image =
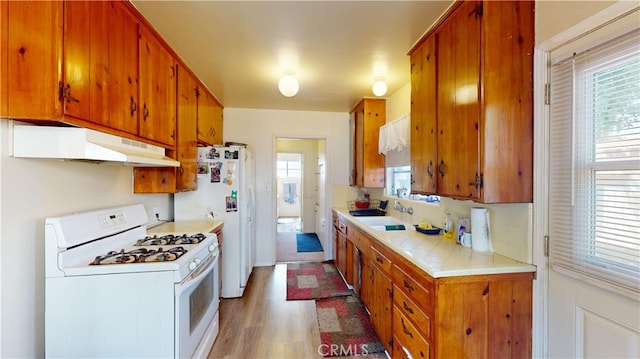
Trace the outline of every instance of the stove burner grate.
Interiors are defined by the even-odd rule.
[[[154,262],[167,261],[173,261],[184,255],[187,251],[184,247],[178,246],[180,247],[173,247],[166,250],[160,247],[156,250],[143,248],[135,249],[130,251],[126,251],[123,249],[119,251],[111,251],[104,255],[98,256],[89,264],[92,265],[120,264],[133,263]]]
[[[198,244],[206,239],[205,235],[201,233],[196,234],[188,235],[187,234],[177,235],[170,234],[159,236],[156,235],[152,236],[147,236],[143,239],[138,240],[134,246],[144,246],[167,245],[196,244]]]

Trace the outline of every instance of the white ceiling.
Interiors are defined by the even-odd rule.
[[[131,0],[134,5],[166,40],[175,51],[226,107],[341,112],[349,112],[361,98],[374,96],[371,90],[380,63],[389,89],[387,95],[392,94],[410,81],[409,50],[450,5],[451,1],[157,1]],[[284,71],[294,71],[301,88],[296,96],[287,99],[278,92],[278,81]]]

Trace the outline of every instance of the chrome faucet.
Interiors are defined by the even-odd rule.
[[[413,208],[411,207],[406,207],[403,205],[398,201],[394,201],[394,203],[393,208],[398,211],[402,213],[407,213],[410,215],[414,214],[413,213]]]

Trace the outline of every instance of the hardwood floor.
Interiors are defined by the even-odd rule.
[[[323,358],[318,351],[321,344],[314,300],[286,301],[286,263],[279,263],[272,267],[255,267],[243,297],[222,300],[220,306],[220,332],[207,358],[279,359]],[[367,358],[386,358],[385,354],[369,354]]]

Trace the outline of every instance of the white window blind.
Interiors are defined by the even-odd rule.
[[[640,31],[635,30],[598,46],[554,63],[554,52],[551,53],[550,146],[549,171],[550,259],[551,269],[600,286],[612,289],[637,298],[640,293]]]

